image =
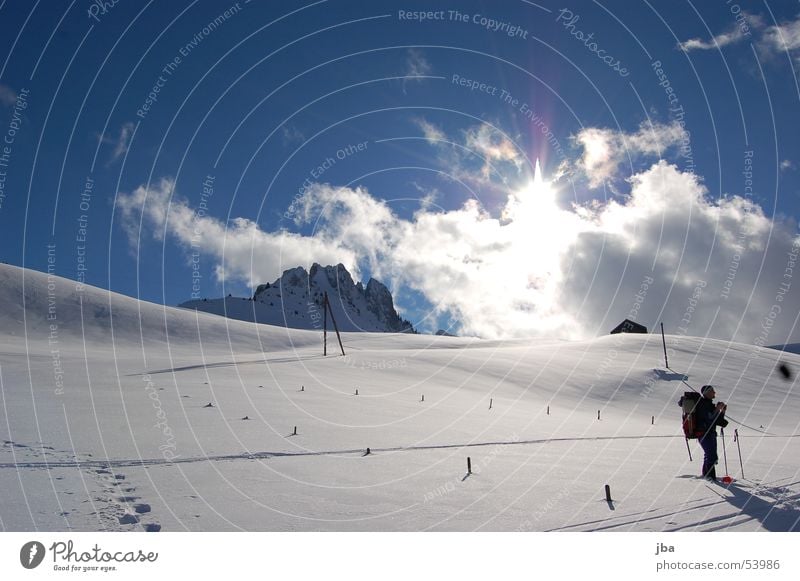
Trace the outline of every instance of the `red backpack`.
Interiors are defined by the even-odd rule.
[[[696,407],[702,396],[696,392],[685,392],[678,403],[682,409],[682,425],[684,434],[687,439],[695,439],[701,436],[703,432],[699,432],[696,428],[696,420],[695,413]]]

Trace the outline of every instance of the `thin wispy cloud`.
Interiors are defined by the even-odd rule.
[[[797,62],[800,62],[800,16],[797,19],[768,27],[764,32],[759,45],[762,55],[775,55],[787,53]]]
[[[422,81],[433,72],[433,68],[421,50],[414,48],[410,48],[407,52],[406,60],[405,64],[406,66],[402,85],[404,94],[406,91],[407,83],[412,82],[418,82]]]
[[[508,137],[489,125],[485,124],[468,129],[465,135],[465,146],[485,160],[480,170],[482,178],[489,180],[495,163],[509,163],[516,167],[518,172],[522,167],[525,161],[516,144],[511,141]]]
[[[293,144],[302,143],[306,141],[306,137],[300,130],[293,126],[284,125],[282,128],[282,132],[283,138],[285,144]]]
[[[16,92],[12,89],[6,85],[0,84],[0,105],[4,106],[9,107],[14,105],[18,97]]]
[[[120,128],[118,135],[114,136],[106,135],[100,137],[101,143],[112,146],[112,150],[107,165],[112,165],[124,156],[128,152],[131,138],[135,129],[135,124],[131,122],[125,122]]]
[[[490,124],[486,123],[469,127],[456,136],[448,136],[439,126],[419,117],[414,122],[430,145],[434,148],[438,162],[445,171],[448,178],[484,188],[499,184],[508,185],[509,176],[521,179],[525,173],[524,168],[529,162],[520,148],[509,136]]]
[[[718,49],[743,40],[745,36],[737,26],[735,26],[727,32],[726,32],[713,37],[709,40],[704,40],[699,38],[695,38],[679,43],[679,48],[685,52],[689,52],[695,50],[709,50]]]
[[[413,49],[408,49],[406,61],[406,71],[405,75],[407,79],[413,79],[426,76],[432,72],[433,68],[426,58],[422,51],[418,49],[412,48]]]
[[[767,25],[763,17],[742,11],[743,17],[725,31],[706,40],[699,38],[694,38],[678,43],[679,48],[686,52],[701,50],[715,50],[747,40],[753,41],[761,57],[767,59],[773,58],[782,54],[787,54],[797,62],[800,62],[800,15],[795,19],[776,24]]]
[[[415,119],[415,123],[422,131],[425,138],[433,145],[437,145],[441,142],[447,141],[447,137],[441,129],[424,119],[418,118],[420,119]]]
[[[794,50],[800,48],[800,17],[796,20],[787,22],[783,24],[772,26],[767,29],[764,34],[764,40],[772,45],[777,50]]]

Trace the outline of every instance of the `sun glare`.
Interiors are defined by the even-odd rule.
[[[522,265],[527,277],[527,289],[537,288],[535,306],[543,312],[557,302],[557,298],[553,293],[560,283],[564,268],[562,263],[579,233],[584,228],[584,221],[575,213],[559,206],[559,192],[544,176],[540,165],[537,159],[533,177],[524,187],[510,193],[504,217],[507,221],[512,247],[509,258],[516,265]]]
[[[506,214],[508,218],[518,225],[525,234],[525,241],[541,243],[554,242],[563,238],[566,233],[564,227],[574,227],[568,212],[560,208],[557,201],[557,192],[552,186],[550,182],[544,179],[538,159],[536,159],[533,179],[521,189],[511,194]]]

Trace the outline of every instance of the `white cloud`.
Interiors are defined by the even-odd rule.
[[[125,122],[120,128],[118,136],[114,137],[104,135],[100,137],[101,143],[112,145],[112,152],[107,165],[113,164],[126,154],[129,148],[131,138],[136,127],[134,123],[130,122]]]
[[[729,27],[726,31],[707,40],[696,38],[679,43],[679,48],[687,52],[695,50],[711,50],[738,43],[746,39],[752,39],[757,47],[762,58],[772,58],[787,52],[796,62],[800,63],[800,18],[768,26],[761,16],[742,12],[743,17]]]
[[[781,343],[797,332],[792,329],[794,315],[800,305],[796,299],[784,302],[776,299],[795,237],[793,224],[771,221],[758,206],[744,198],[732,196],[713,203],[704,198],[705,192],[695,176],[681,172],[662,161],[632,178],[631,198],[624,204],[612,202],[589,213],[598,227],[580,234],[571,249],[563,268],[569,272],[563,287],[563,308],[573,304],[579,317],[591,322],[590,330],[604,332],[634,311],[651,328],[662,319],[673,333],[685,326],[686,334],[717,337],[751,343],[757,341],[772,305],[780,301],[783,314],[771,326],[765,344]],[[636,305],[636,294],[647,277],[651,278],[641,310]],[[697,286],[702,295],[696,305],[689,302]]]
[[[490,177],[496,163],[512,163],[519,171],[522,167],[525,160],[514,142],[501,132],[487,124],[468,129],[465,135],[465,146],[485,160],[480,171],[482,177],[487,181]]]
[[[397,217],[385,203],[366,190],[317,185],[308,188],[295,207],[297,224],[315,224],[313,236],[264,232],[254,223],[241,217],[227,225],[210,217],[197,218],[186,202],[175,199],[166,213],[174,184],[169,180],[119,196],[122,216],[134,236],[142,207],[146,226],[157,234],[167,223],[167,231],[187,248],[194,241],[219,263],[219,272],[252,285],[275,278],[283,268],[314,262],[369,266],[371,273],[396,287],[409,286],[423,293],[439,313],[448,313],[461,322],[463,332],[488,337],[551,336],[577,338],[606,333],[626,316],[652,327],[663,320],[669,332],[714,337],[767,345],[799,340],[793,319],[800,310],[800,293],[780,293],[786,275],[797,226],[769,219],[759,207],[744,197],[732,196],[710,202],[698,178],[662,161],[630,178],[631,192],[624,202],[598,203],[563,210],[559,195],[545,183],[510,192],[502,216],[494,216],[472,199],[456,210],[434,211],[425,206],[408,218]]]
[[[742,11],[741,18],[729,26],[726,31],[717,35],[706,41],[699,38],[695,38],[679,43],[677,47],[686,52],[697,50],[711,50],[720,48],[737,43],[747,38],[752,38],[752,30],[759,30],[763,28],[764,24],[762,17],[758,15],[752,14]]]
[[[795,165],[794,164],[791,160],[785,159],[787,160],[782,160],[779,165],[780,169],[783,171],[794,169]]]
[[[582,148],[582,155],[577,167],[587,176],[590,187],[597,187],[616,176],[619,167],[625,159],[629,159],[644,155],[661,157],[668,149],[685,144],[689,138],[688,133],[678,122],[669,124],[653,123],[642,123],[636,133],[627,133],[605,128],[585,128],[572,138],[575,144]]]
[[[193,210],[187,201],[173,194],[175,185],[171,178],[162,178],[148,187],[140,186],[130,193],[119,193],[117,205],[123,226],[135,251],[140,254],[145,251],[136,247],[140,238],[145,244],[148,232],[154,240],[163,240],[164,231],[188,251],[196,249],[216,264],[215,272],[219,281],[225,279],[244,282],[251,287],[263,282],[275,280],[286,269],[301,265],[310,266],[314,261],[326,264],[342,263],[353,273],[357,273],[357,264],[354,253],[321,233],[315,236],[303,236],[288,232],[265,232],[254,222],[245,218],[235,218],[228,223]],[[140,232],[140,216],[143,228]]]
[[[679,43],[679,48],[686,52],[694,50],[709,50],[723,47],[737,42],[745,38],[737,26],[728,32],[715,36],[707,41],[697,38],[692,39]]]
[[[435,145],[439,144],[436,142],[443,142],[448,140],[446,135],[442,130],[426,120],[421,118],[415,120],[416,125],[423,131],[424,136],[431,144]]]
[[[440,128],[426,120],[420,118],[413,121],[421,129],[425,138],[437,153],[437,161],[446,170],[448,178],[486,189],[498,184],[505,186],[508,181],[508,176],[520,177],[528,161],[521,150],[510,137],[492,125],[485,123],[467,128],[464,132],[461,139],[448,137]]]
[[[798,19],[769,27],[765,30],[762,38],[763,44],[767,47],[780,52],[797,50],[800,46],[800,17]]]

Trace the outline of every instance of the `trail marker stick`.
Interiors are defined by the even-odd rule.
[[[737,444],[738,453],[740,462],[740,466],[743,480],[745,478],[743,470],[743,467],[741,451],[738,432],[738,429],[734,429],[734,440]]]
[[[324,341],[325,345],[324,350],[324,355],[326,355],[327,349],[327,315],[330,310],[330,315],[342,354],[345,357],[345,353],[341,338],[329,300],[327,292],[325,292],[324,297],[325,316],[324,317]]]

